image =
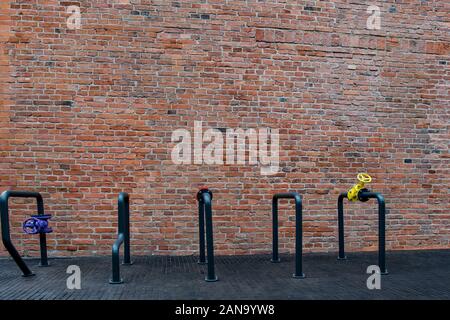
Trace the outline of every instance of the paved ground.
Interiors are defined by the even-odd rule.
[[[349,261],[336,261],[335,255],[314,254],[304,255],[304,271],[307,275],[307,279],[293,279],[293,256],[281,256],[283,263],[275,264],[269,263],[270,256],[232,256],[216,257],[216,268],[220,281],[212,283],[203,282],[206,266],[198,266],[196,257],[136,257],[134,265],[121,267],[125,283],[121,285],[108,285],[110,274],[110,257],[102,257],[61,259],[50,259],[52,266],[45,268],[36,267],[38,260],[26,260],[37,276],[26,278],[20,277],[20,271],[11,259],[0,259],[0,299],[186,299],[450,299],[450,250],[443,251],[421,251],[387,252],[387,266],[390,274],[382,277],[381,290],[367,290],[366,281],[368,276],[365,272],[368,265],[376,264],[376,253],[357,253],[349,254]],[[66,285],[66,268],[70,265],[79,265],[82,272],[82,290],[67,290]]]

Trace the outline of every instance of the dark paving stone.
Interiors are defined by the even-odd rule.
[[[414,251],[387,252],[387,264],[390,274],[382,277],[381,290],[368,290],[366,286],[367,277],[366,268],[377,262],[377,253],[357,253],[349,254],[349,261],[337,261],[335,254],[308,254],[304,256],[304,271],[307,275],[307,279],[293,279],[294,256],[281,255],[282,262],[277,264],[270,263],[270,255],[238,256],[216,256],[216,271],[220,281],[208,284],[204,281],[206,266],[197,265],[197,257],[168,257],[164,256],[150,257],[134,257],[135,265],[121,267],[122,276],[126,282],[122,285],[109,285],[111,265],[109,257],[96,257],[61,259],[49,259],[52,265],[46,269],[37,267],[38,260],[34,259],[26,260],[30,267],[37,275],[33,277],[23,279],[19,270],[11,259],[0,259],[0,299],[29,299],[33,300],[50,299],[233,299],[450,299],[450,250]],[[66,268],[70,265],[78,265],[82,272],[82,290],[67,290],[66,285],[67,275]]]

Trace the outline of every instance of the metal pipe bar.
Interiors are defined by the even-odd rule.
[[[123,242],[124,249],[124,255],[123,264],[128,264],[128,265],[132,264],[131,258],[130,241],[130,216],[129,201],[129,197],[128,193],[122,192],[119,195],[118,205],[119,211],[119,232],[124,234],[124,244]]]
[[[129,206],[129,195],[124,192],[120,192],[118,199],[118,236],[112,247],[112,277],[109,284],[119,284],[123,283],[123,280],[120,276],[120,248],[123,243],[124,249],[124,258],[122,264],[127,265],[132,265],[130,247],[130,226],[129,217],[130,213]]]
[[[347,198],[347,193],[341,193],[338,198],[338,229],[339,247],[339,251],[338,260],[345,260],[346,258],[345,254],[344,233],[344,213],[343,200]]]
[[[386,219],[385,200],[383,196],[379,193],[369,191],[366,189],[361,189],[358,194],[358,199],[364,202],[372,198],[377,199],[378,205],[378,235],[379,239],[378,244],[378,264],[380,271],[383,276],[388,274],[386,267],[385,251],[386,253],[385,240],[385,227]],[[344,198],[347,198],[347,193],[340,193],[338,200],[338,222],[339,252],[338,259],[342,260],[346,259],[344,245],[344,215],[343,202]]]
[[[279,262],[280,260],[278,254],[278,199],[295,199],[296,224],[295,259],[295,272],[293,275],[294,278],[305,278],[302,267],[302,249],[303,245],[302,232],[302,201],[300,195],[294,192],[292,193],[283,193],[275,194],[272,199],[273,231],[273,249],[272,262]]]
[[[203,264],[207,263],[207,275],[204,281],[210,282],[214,282],[218,280],[218,278],[215,273],[214,249],[213,236],[212,208],[212,197],[213,195],[211,191],[209,191],[207,187],[202,187],[197,193],[197,198],[199,205],[199,231],[200,251],[199,264]],[[205,258],[205,230],[206,232],[206,250],[207,258]]]
[[[24,261],[12,243],[10,234],[9,215],[9,207],[8,202],[9,198],[36,198],[38,215],[45,215],[43,198],[39,192],[18,191],[6,190],[0,196],[0,208],[2,240],[3,244],[22,272],[24,276],[32,276],[33,274]],[[40,266],[48,266],[48,262],[46,240],[46,234],[40,234],[40,247],[41,259]]]
[[[363,199],[377,199],[378,205],[378,233],[379,239],[378,244],[379,248],[378,253],[379,267],[382,275],[387,275],[388,273],[386,267],[385,250],[386,252],[385,245],[385,221],[386,217],[385,208],[385,200],[383,196],[379,193],[361,190],[360,194],[358,196]]]
[[[111,284],[119,284],[123,283],[123,279],[120,276],[120,247],[124,241],[124,234],[120,233],[117,238],[113,245],[112,250],[112,277],[109,282]]]
[[[205,247],[205,208],[203,204],[199,202],[199,215],[199,259],[198,263],[204,265],[202,264],[206,264]]]
[[[215,274],[214,248],[213,239],[212,209],[211,198],[210,193],[202,193],[202,201],[204,205],[205,209],[205,214],[206,234],[207,244],[206,242],[207,248],[207,270],[208,268],[207,276],[205,280],[208,282],[214,282],[218,280],[218,278]]]

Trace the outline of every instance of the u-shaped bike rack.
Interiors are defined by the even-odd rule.
[[[212,192],[205,187],[199,190],[196,197],[199,205],[199,247],[200,251],[198,264],[207,264],[207,273],[205,281],[212,282],[219,280],[215,273],[212,212]],[[120,273],[120,248],[123,243],[123,265],[131,265],[130,242],[130,223],[129,194],[121,192],[118,198],[118,236],[112,247],[112,277],[109,283],[114,284],[123,283]],[[294,278],[305,278],[302,267],[302,253],[303,249],[302,228],[302,200],[298,193],[276,193],[272,199],[273,246],[271,262],[280,262],[279,256],[278,229],[278,199],[295,199],[295,204],[296,229],[295,252],[295,267]],[[43,199],[40,193],[36,192],[16,191],[5,191],[0,196],[0,215],[2,239],[3,244],[22,272],[24,277],[34,275],[28,267],[12,243],[10,233],[8,199],[13,198],[36,198],[38,216],[45,216]],[[378,256],[380,272],[384,275],[388,274],[386,267],[385,250],[385,231],[386,213],[384,197],[380,194],[362,188],[357,194],[357,200],[365,202],[372,198],[378,201],[378,214],[379,244]],[[338,216],[339,260],[346,259],[344,243],[344,207],[343,203],[345,198],[349,199],[348,192],[339,194],[338,201]],[[40,266],[48,266],[46,239],[46,232],[39,232],[41,257]]]
[[[385,202],[384,197],[380,194],[375,192],[371,192],[367,189],[363,189],[359,191],[358,196],[359,201],[365,202],[372,198],[377,199],[378,205],[378,215],[379,243],[378,258],[380,271],[383,276],[389,274],[386,268],[385,253],[385,208]],[[341,193],[338,198],[338,223],[339,251],[338,260],[346,260],[344,245],[344,211],[343,200],[348,197],[348,192],[344,193]]]
[[[272,262],[276,263],[280,262],[278,248],[278,199],[295,199],[296,231],[295,254],[295,272],[293,275],[294,278],[298,278],[300,279],[305,278],[305,274],[302,271],[302,247],[303,243],[302,236],[302,201],[300,195],[294,192],[292,193],[283,193],[275,194],[272,199],[273,240],[273,245]]]
[[[37,192],[15,191],[7,190],[0,195],[0,208],[1,222],[2,242],[9,253],[22,272],[24,277],[33,276],[33,272],[28,267],[12,243],[10,234],[9,215],[9,207],[8,202],[9,198],[35,198],[37,202],[37,210],[39,216],[44,216],[44,203],[41,194]],[[41,257],[40,266],[49,266],[47,257],[46,234],[44,233],[39,233],[40,243],[40,251]]]
[[[112,277],[109,284],[119,284],[123,283],[123,279],[120,276],[120,247],[123,243],[124,248],[123,249],[124,257],[122,265],[132,265],[131,257],[130,252],[130,241],[129,202],[129,195],[124,192],[120,192],[118,200],[118,238],[114,243],[112,249]]]
[[[208,188],[204,187],[199,190],[197,194],[197,198],[199,205],[199,259],[198,264],[207,264],[207,275],[205,281],[209,282],[213,282],[218,281],[218,277],[215,275],[214,254],[213,234],[212,213],[212,192]],[[207,261],[205,255],[205,224],[206,222],[207,257]]]

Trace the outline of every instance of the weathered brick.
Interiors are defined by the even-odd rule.
[[[271,252],[271,197],[275,192],[296,191],[302,195],[304,204],[304,244],[307,251],[337,251],[336,197],[352,185],[358,172],[367,170],[374,178],[371,188],[384,194],[387,201],[387,244],[389,249],[450,248],[450,208],[446,191],[449,184],[449,69],[448,23],[442,22],[446,12],[445,1],[430,1],[420,6],[410,0],[395,4],[381,3],[381,30],[367,30],[367,1],[318,1],[299,4],[293,1],[216,1],[212,4],[195,1],[144,1],[138,5],[119,4],[114,1],[9,1],[0,1],[0,190],[13,189],[35,190],[44,194],[46,210],[54,216],[52,223],[56,232],[49,235],[49,250],[55,255],[110,254],[110,248],[117,231],[117,195],[121,190],[131,194],[132,251],[136,254],[192,254],[198,251],[196,190],[199,186],[208,185],[214,193],[213,203],[216,253],[221,254],[247,254]],[[175,165],[171,160],[171,133],[177,129],[193,130],[194,121],[200,121],[207,127],[219,130],[269,127],[280,130],[280,172],[273,176],[261,176],[258,165]],[[377,250],[377,217],[375,203],[346,203],[346,237],[348,250]],[[11,204],[13,235],[21,252],[37,255],[36,239],[22,234],[21,222],[36,209],[32,202],[14,200]],[[292,252],[294,248],[295,220],[291,201],[280,202],[280,249]],[[81,30],[68,30],[66,9],[71,5],[80,6],[83,20]]]

